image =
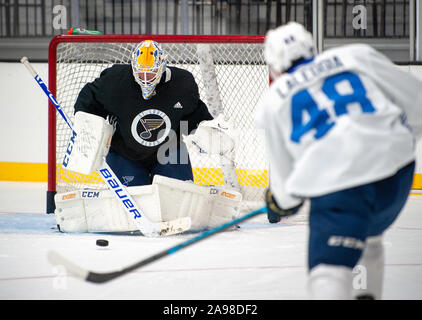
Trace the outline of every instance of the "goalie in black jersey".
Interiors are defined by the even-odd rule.
[[[146,40],[137,45],[133,52],[131,65],[114,65],[101,73],[100,77],[85,85],[79,94],[75,106],[75,113],[81,112],[95,115],[114,120],[115,129],[106,161],[125,186],[150,185],[155,174],[182,180],[193,180],[192,170],[186,147],[182,140],[181,131],[185,134],[189,134],[201,121],[213,119],[205,104],[200,98],[197,85],[193,76],[189,71],[174,67],[167,66],[166,56],[158,43],[150,40]]]
[[[193,183],[193,174],[186,143],[196,146],[195,152],[203,151],[210,155],[231,154],[234,148],[234,141],[228,121],[224,120],[222,113],[213,119],[204,102],[200,99],[198,87],[192,74],[180,68],[167,66],[166,57],[159,44],[150,40],[139,43],[133,52],[131,65],[115,65],[103,71],[98,78],[83,87],[75,103],[74,133],[71,137],[63,162],[63,168],[87,175],[99,169],[109,189],[90,192],[85,189],[76,191],[71,194],[55,194],[56,220],[62,232],[122,232],[143,231],[135,219],[140,218],[154,223],[169,222],[185,217],[190,217],[190,227],[195,230],[217,226],[230,221],[239,214],[239,205],[242,200],[242,194],[225,186],[206,187]],[[135,205],[129,202],[118,183],[110,173],[105,171],[104,159],[121,183],[128,187],[127,191],[139,206],[134,217],[131,208]]]

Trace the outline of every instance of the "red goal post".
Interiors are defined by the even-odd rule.
[[[168,57],[168,65],[179,66],[192,72],[198,84],[201,98],[208,106],[215,117],[220,112],[231,121],[238,133],[236,140],[234,161],[236,165],[236,173],[245,202],[261,205],[263,198],[263,191],[268,184],[268,165],[266,160],[262,135],[253,128],[254,109],[262,93],[269,87],[269,74],[263,58],[263,35],[226,35],[222,36],[208,35],[60,35],[53,38],[49,46],[49,88],[64,111],[73,119],[73,106],[79,92],[83,85],[94,80],[102,70],[116,63],[130,63],[130,53],[138,43],[148,39],[156,41],[161,44]],[[56,111],[49,101],[48,120],[48,174],[47,213],[54,212],[54,194],[84,188],[105,188],[97,174],[86,176],[65,170],[60,166],[70,134],[62,119],[56,116]],[[202,185],[223,184],[224,180],[216,159],[206,159],[189,149],[196,183]],[[199,48],[205,47],[211,55],[213,65],[211,70],[218,88],[220,104],[216,106],[213,101],[215,94],[209,92],[210,83],[204,83],[203,62],[198,56]]]

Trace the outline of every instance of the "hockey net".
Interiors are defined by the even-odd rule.
[[[49,55],[49,87],[63,110],[73,121],[73,107],[79,92],[85,84],[92,81],[100,75],[101,71],[115,64],[129,64],[132,51],[139,42],[149,39],[159,42],[167,55],[169,66],[177,66],[190,71],[194,76],[198,85],[201,99],[205,102],[214,116],[221,113],[230,121],[236,132],[234,156],[235,171],[244,201],[244,209],[252,209],[263,204],[263,193],[268,184],[268,165],[265,155],[263,135],[253,127],[254,111],[259,99],[269,85],[269,74],[263,58],[263,36],[115,36],[76,36],[56,36],[50,44]],[[49,203],[55,192],[60,193],[84,188],[97,189],[106,188],[98,174],[84,175],[63,169],[61,163],[65,154],[71,132],[61,117],[57,116],[54,108],[50,105],[49,114],[49,181],[48,185]],[[192,163],[195,183],[202,185],[220,185],[225,183],[218,157],[199,153],[188,146],[189,155]],[[217,86],[217,93],[212,90],[212,82]],[[51,212],[51,205],[47,204],[47,211]]]

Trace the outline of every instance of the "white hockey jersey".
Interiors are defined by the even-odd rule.
[[[273,82],[269,90],[258,104],[256,114],[256,126],[265,131],[266,147],[270,165],[269,172],[271,190],[278,204],[285,209],[298,205],[302,198],[314,197],[379,180],[392,175],[399,169],[415,159],[415,139],[422,137],[422,82],[409,74],[402,71],[383,55],[367,45],[348,45],[325,51],[311,60],[297,66]]]

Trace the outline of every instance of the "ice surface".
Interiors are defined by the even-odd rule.
[[[20,188],[26,190],[25,196],[39,212],[28,212],[31,204],[19,200],[17,195],[5,196],[5,190],[1,199],[1,208],[6,213],[0,214],[0,299],[127,299],[160,300],[271,299],[307,299],[306,286],[306,266],[308,226],[305,222],[289,220],[277,225],[269,225],[263,215],[242,224],[240,229],[223,232],[106,284],[92,284],[67,276],[63,268],[50,265],[47,259],[48,250],[55,249],[79,265],[98,271],[110,271],[140,260],[194,236],[190,234],[172,236],[165,238],[149,238],[131,235],[86,234],[63,234],[56,229],[54,216],[41,213],[40,206],[42,202],[35,196],[29,196],[31,190],[44,196],[44,192],[31,185]],[[386,261],[384,299],[422,299],[422,196],[411,196],[402,214],[385,235]],[[109,240],[109,246],[105,248],[96,246],[95,241],[100,238]],[[13,193],[20,189],[14,184],[9,188],[3,183],[0,187]]]

